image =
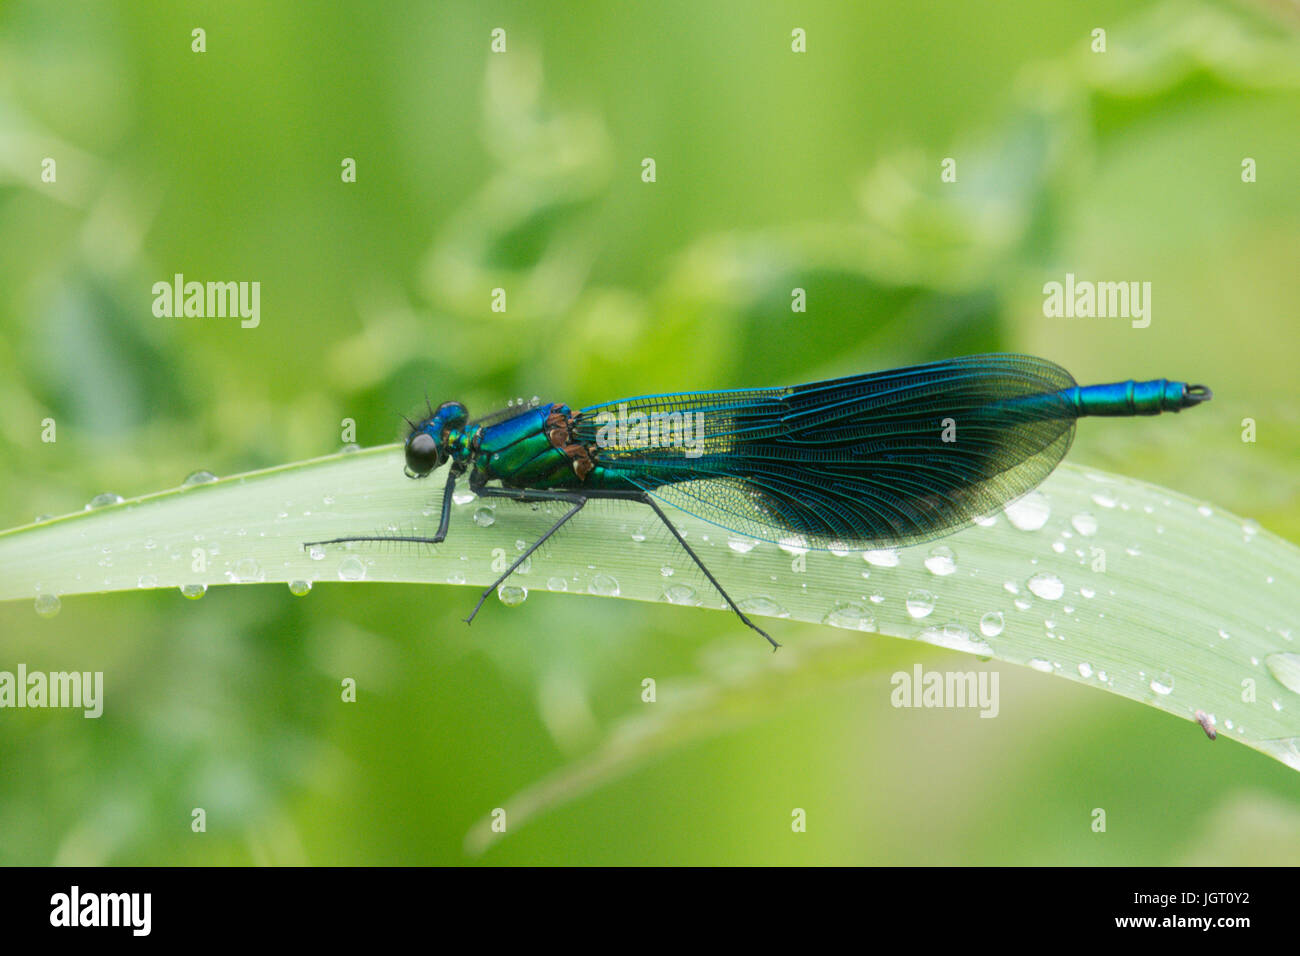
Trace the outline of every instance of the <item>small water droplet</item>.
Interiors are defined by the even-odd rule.
[[[956,564],[955,555],[951,548],[941,545],[932,549],[924,562],[927,569],[936,576],[945,576],[956,572]]]
[[[342,446],[340,450],[340,454],[354,454],[360,450],[359,444],[355,443],[347,443]]]
[[[521,605],[527,598],[527,589],[519,586],[502,584],[497,590],[497,595],[501,603],[507,606],[512,607]]]
[[[743,611],[754,614],[784,618],[789,617],[789,611],[770,597],[763,595],[748,597],[738,602],[738,607]]]
[[[1109,492],[1103,491],[1097,491],[1090,496],[1093,502],[1104,508],[1110,509],[1116,507],[1116,499]]]
[[[1079,590],[1080,591],[1080,595],[1086,599],[1090,599],[1094,597],[1096,593],[1094,589],[1088,586],[1081,586]]]
[[[1300,694],[1300,654],[1285,652],[1270,654],[1263,661],[1271,674],[1290,691]]]
[[[1211,517],[1213,513],[1212,509],[1207,505],[1203,504],[1197,507],[1198,514],[1204,517]]]
[[[193,472],[186,476],[182,483],[182,487],[189,487],[216,482],[219,479],[212,473],[205,470],[199,470]]]
[[[495,517],[493,509],[489,506],[484,506],[477,509],[473,514],[472,519],[477,526],[484,527],[489,527],[495,523]]]
[[[296,579],[288,582],[288,587],[291,593],[295,596],[304,596],[310,592],[312,588],[312,582],[304,579]]]
[[[639,530],[631,534],[631,539],[633,542],[640,543],[646,541],[646,535],[641,531]]]
[[[1032,600],[1024,597],[1018,597],[1013,601],[1014,605],[1018,610],[1025,611],[1032,607]]]
[[[326,557],[326,552],[324,547],[320,545],[311,545],[308,551],[308,554],[311,559],[317,561],[322,560]]]
[[[806,540],[801,536],[788,536],[778,540],[778,545],[780,549],[790,554],[795,556],[807,554],[809,550]]]
[[[346,558],[340,563],[337,573],[340,579],[346,581],[355,581],[363,579],[366,574],[366,566],[359,557],[351,556]]]
[[[1077,666],[1077,670],[1080,676],[1085,679],[1090,678],[1093,674],[1093,670],[1090,664],[1086,662],[1080,662]]]
[[[936,600],[935,595],[927,590],[917,590],[910,591],[906,599],[906,608],[909,614],[915,619],[924,618],[934,611]]]
[[[564,592],[568,590],[568,583],[563,577],[554,576],[547,579],[547,590],[554,592]]]
[[[142,589],[149,589],[156,588],[158,583],[156,576],[151,574],[140,575],[137,582],[137,586]]]
[[[1230,634],[1224,629],[1220,628],[1217,632],[1219,637],[1225,640],[1230,639]]]
[[[1046,524],[1051,512],[1049,499],[1042,492],[1032,491],[1005,506],[1004,510],[1010,523],[1019,530],[1028,531],[1038,530]]]
[[[701,603],[698,595],[694,588],[686,585],[675,585],[667,588],[663,593],[662,598],[669,603],[690,606],[697,606]]]
[[[1085,512],[1081,512],[1071,517],[1071,525],[1080,535],[1087,536],[1091,536],[1095,535],[1098,529],[1098,523],[1096,518],[1091,513]]]
[[[996,611],[992,611],[984,614],[980,621],[980,630],[983,635],[987,637],[995,637],[1001,634],[1005,625],[1003,613]]]
[[[1053,664],[1049,661],[1038,658],[1033,658],[1028,661],[1029,666],[1038,671],[1046,673],[1052,673],[1054,669]]]
[[[1168,695],[1173,691],[1174,683],[1174,678],[1168,674],[1161,674],[1151,679],[1149,685],[1152,691],[1160,695]]]
[[[239,583],[247,583],[261,580],[263,576],[262,570],[254,559],[246,558],[238,561],[231,573],[232,580]]]
[[[37,514],[34,519],[34,523],[41,523],[52,520],[54,516],[49,514]]]
[[[740,554],[746,554],[753,550],[759,543],[757,540],[738,536],[731,536],[728,540],[728,547],[733,551]]]
[[[980,638],[976,638],[968,631],[956,623],[950,623],[940,627],[928,627],[915,636],[919,640],[949,649],[981,656],[992,655],[992,648]]]
[[[877,593],[873,593],[869,598],[870,602],[875,604],[879,604],[883,603],[887,599],[882,595]]]
[[[1027,580],[1026,585],[1032,593],[1046,600],[1056,600],[1062,597],[1064,593],[1064,584],[1056,575],[1049,573],[1038,573]]]
[[[869,609],[862,605],[851,602],[837,602],[822,620],[822,623],[839,628],[863,631],[871,631],[875,625],[874,617]]]
[[[94,496],[84,509],[87,511],[122,503],[125,499],[116,493],[106,492]]]
[[[35,598],[34,606],[36,614],[43,618],[51,618],[57,615],[61,608],[61,602],[58,596],[53,594],[46,593],[40,594]]]
[[[671,566],[665,565],[660,568],[661,577],[662,576],[666,578],[671,577],[675,574],[675,570]]]
[[[453,501],[456,505],[465,505],[475,500],[477,496],[471,491],[462,489],[454,490],[452,495]]]
[[[180,593],[187,599],[192,600],[197,600],[203,597],[207,590],[207,584],[191,584],[181,585],[179,588]]]
[[[604,596],[615,597],[620,594],[620,585],[614,577],[601,573],[593,576],[588,589],[590,594]]]
[[[882,567],[895,567],[899,565],[900,559],[898,552],[894,549],[878,549],[865,551],[863,555],[865,561],[873,566]]]

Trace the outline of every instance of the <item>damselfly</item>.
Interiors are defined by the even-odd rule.
[[[802,547],[869,550],[919,543],[947,535],[1037,487],[1068,452],[1078,417],[1151,415],[1188,408],[1212,398],[1208,387],[1161,379],[1079,387],[1068,372],[1047,360],[1016,354],[987,354],[797,386],[642,396],[574,410],[558,402],[511,409],[472,422],[463,403],[447,401],[410,426],[405,442],[406,474],[421,479],[449,461],[438,529],[432,536],[357,536],[312,543],[318,545],[355,541],[443,542],[448,532],[455,484],[465,475],[474,494],[526,502],[555,501],[570,507],[484,591],[466,621],[471,621],[491,593],[592,499],[623,499],[648,506],[744,623],[777,644],[742,611],[663,511],[670,505],[737,534],[776,543],[795,537]]]

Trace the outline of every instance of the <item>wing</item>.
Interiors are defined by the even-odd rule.
[[[1033,489],[1056,467],[1071,445],[1077,409],[1061,391],[1076,385],[1069,373],[1045,359],[992,353],[794,387],[638,397],[583,409],[575,422],[576,439],[597,446],[597,464],[665,502],[721,527],[759,540],[777,541],[798,535],[810,547],[874,548],[916,543],[945,535]]]

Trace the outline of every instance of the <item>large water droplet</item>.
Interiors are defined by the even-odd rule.
[[[1037,491],[1032,491],[1005,506],[1004,510],[1010,523],[1019,530],[1028,531],[1038,530],[1046,524],[1051,512],[1050,503],[1046,495]]]
[[[57,595],[47,593],[38,595],[35,599],[34,606],[36,614],[43,618],[51,618],[57,615],[61,608],[61,601]]]
[[[484,527],[489,527],[495,523],[495,516],[492,508],[488,506],[484,506],[477,509],[473,514],[472,519],[477,526]]]
[[[908,593],[906,601],[906,608],[911,617],[918,619],[926,617],[934,610],[936,599],[934,594],[925,590],[914,590]]]
[[[1048,573],[1038,573],[1027,580],[1026,585],[1032,593],[1046,600],[1056,600],[1062,597],[1064,593],[1064,584],[1056,575]]]
[[[186,598],[190,600],[197,600],[201,598],[205,595],[207,588],[207,584],[191,584],[181,585],[179,588],[180,593]]]
[[[1093,670],[1090,664],[1086,662],[1080,662],[1077,666],[1077,671],[1082,678],[1087,679],[1093,675]]]
[[[740,554],[746,554],[753,550],[759,543],[757,540],[736,536],[731,536],[728,540],[728,547],[733,551]]]
[[[738,601],[738,607],[744,612],[781,618],[789,617],[789,611],[773,599],[764,595],[757,595]]]
[[[984,614],[980,621],[980,630],[983,635],[987,637],[995,637],[1001,634],[1005,625],[1003,613],[996,611],[992,611]]]
[[[851,602],[837,602],[822,620],[822,623],[839,628],[863,631],[873,630],[875,625],[874,617],[869,609],[859,604]]]
[[[310,592],[312,588],[312,582],[304,579],[296,579],[288,582],[288,587],[291,593],[296,596],[304,596]]]
[[[955,555],[951,548],[941,545],[932,549],[924,562],[927,569],[933,574],[940,576],[950,575],[956,571],[956,564]]]
[[[350,556],[340,563],[337,573],[340,579],[346,581],[355,581],[363,579],[366,574],[366,566],[360,558],[355,556]]]
[[[214,482],[218,481],[217,476],[206,470],[199,470],[191,473],[183,480],[182,487],[190,487]]]
[[[326,551],[324,547],[320,545],[313,545],[308,549],[308,554],[311,559],[316,561],[323,560],[326,556]]]
[[[614,577],[601,573],[593,576],[589,585],[589,593],[596,595],[614,597],[620,595],[620,585]]]
[[[865,551],[863,555],[865,561],[873,566],[884,567],[895,567],[899,565],[900,559],[898,552],[893,549],[878,549]]]
[[[992,654],[992,648],[984,641],[975,637],[966,629],[955,623],[950,623],[941,627],[927,627],[916,636],[919,640],[949,649],[984,657]]]
[[[1085,512],[1081,512],[1071,517],[1071,525],[1080,535],[1087,536],[1091,536],[1095,535],[1098,529],[1098,523],[1096,518],[1091,513]]]
[[[1269,655],[1264,660],[1265,665],[1273,676],[1288,689],[1296,693],[1300,693],[1300,654],[1283,652]]]
[[[1046,673],[1052,673],[1054,668],[1051,662],[1040,658],[1034,658],[1027,661],[1030,667],[1038,671]]]
[[[1150,680],[1149,685],[1152,691],[1162,696],[1172,693],[1174,686],[1174,678],[1170,675],[1166,673],[1154,677]]]
[[[663,593],[662,598],[669,603],[690,606],[698,606],[701,602],[695,589],[687,585],[675,585],[667,588]]]
[[[507,606],[513,607],[521,605],[527,598],[527,589],[523,587],[503,584],[497,590],[497,595],[501,603]]]
[[[790,554],[795,556],[807,554],[809,549],[806,539],[801,536],[788,536],[778,540],[778,545],[780,549]]]
[[[85,507],[87,511],[122,503],[125,499],[116,493],[108,492],[95,495]]]

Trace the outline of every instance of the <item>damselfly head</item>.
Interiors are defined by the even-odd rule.
[[[405,472],[411,478],[423,478],[443,464],[449,456],[449,433],[454,429],[463,428],[468,421],[468,412],[460,402],[445,402],[418,423],[412,423],[404,445],[406,463]]]

